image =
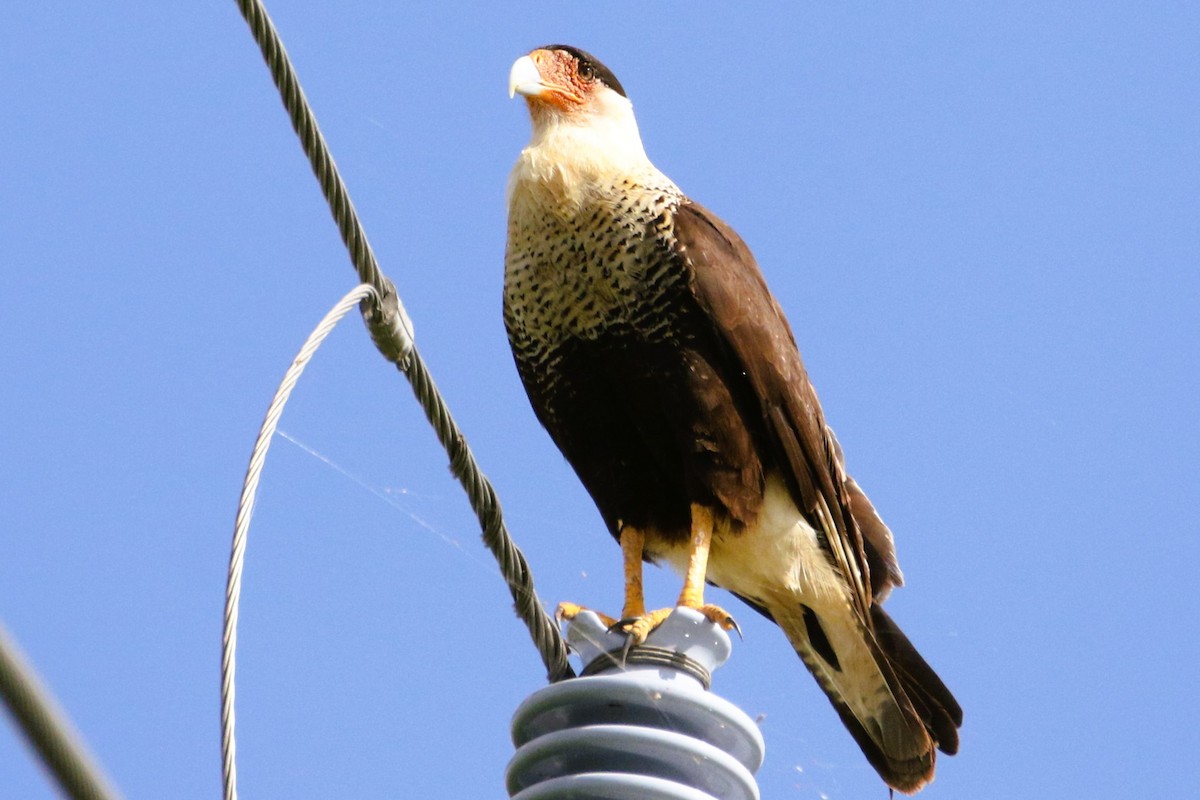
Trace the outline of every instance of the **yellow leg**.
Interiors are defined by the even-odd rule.
[[[713,533],[714,519],[711,509],[694,503],[691,508],[692,518],[689,560],[677,605],[701,611],[709,620],[726,630],[735,629],[740,633],[740,629],[732,617],[722,608],[704,602],[704,595],[707,567]]]
[[[611,628],[624,631],[627,636],[627,647],[643,643],[651,631],[664,621],[674,609],[666,608],[646,613],[642,575],[644,546],[644,534],[640,529],[625,527],[621,530],[620,543],[622,548],[625,583],[625,597],[622,619],[618,621],[602,614],[597,615]],[[698,610],[714,623],[726,630],[739,629],[732,616],[718,606],[704,603],[704,588],[714,522],[712,510],[695,503],[691,509],[692,515],[688,564],[677,606]],[[561,619],[572,619],[584,609],[574,603],[559,604],[557,616]]]
[[[739,629],[732,616],[719,607],[704,602],[705,581],[714,523],[712,511],[706,507],[695,504],[691,507],[692,515],[688,563],[677,605],[700,611],[711,621],[726,630]],[[667,608],[645,613],[641,582],[641,536],[639,531],[635,554],[633,543],[627,546],[623,535],[622,543],[626,561],[626,607],[624,618],[617,625],[627,632],[629,645],[641,644],[652,631],[667,618],[674,609]],[[636,589],[636,605],[631,605],[635,598]],[[631,557],[636,559],[631,567]]]
[[[620,541],[623,557],[625,588],[625,597],[621,622],[601,612],[595,612],[605,625],[611,628],[619,626],[622,621],[633,620],[646,616],[643,583],[643,567],[644,535],[642,530],[627,526],[621,528]],[[557,606],[556,617],[560,620],[572,620],[585,609],[577,604],[568,602],[562,602]]]
[[[622,617],[628,619],[644,616],[646,612],[643,585],[644,534],[641,530],[628,526],[622,528],[620,539],[624,562],[625,596]]]
[[[691,535],[688,564],[677,606],[699,609],[705,604],[703,598],[708,558],[711,545],[713,518],[711,510],[694,503],[691,508],[692,514]]]

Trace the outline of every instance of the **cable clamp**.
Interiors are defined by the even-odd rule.
[[[372,340],[379,351],[386,359],[406,370],[415,347],[413,325],[403,306],[394,285],[387,277],[380,275],[383,286],[382,296],[377,290],[360,303],[360,310]]]

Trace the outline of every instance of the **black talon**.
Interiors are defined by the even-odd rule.
[[[633,635],[628,635],[621,650],[620,665],[621,669],[625,669],[627,662],[628,655],[633,646]]]
[[[744,641],[744,636],[739,624],[731,617],[729,617],[729,622],[732,627],[737,633],[740,641]]]
[[[611,625],[606,629],[608,633],[628,633],[627,626],[630,626],[637,621],[637,617],[633,618],[626,618],[618,620]]]

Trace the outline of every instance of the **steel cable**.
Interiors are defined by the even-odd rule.
[[[64,713],[38,679],[35,673],[4,626],[0,623],[0,696],[8,706],[16,722],[66,796],[75,800],[120,800],[120,794],[111,785],[89,754]]]
[[[375,288],[361,283],[340,300],[323,318],[306,340],[284,376],[269,406],[252,450],[237,511],[228,572],[223,631],[221,673],[221,724],[224,797],[228,800],[236,798],[236,749],[235,722],[237,628],[244,561],[249,529],[262,472],[270,446],[284,408],[302,373],[320,345],[346,313],[357,304],[375,297]]]
[[[266,61],[292,123],[333,214],[361,281],[375,287],[378,299],[362,305],[364,318],[378,350],[408,377],[414,391],[450,459],[452,471],[463,486],[482,529],[484,541],[496,557],[516,601],[518,613],[529,629],[547,670],[548,679],[556,681],[574,674],[567,660],[567,648],[553,619],[546,613],[533,588],[528,565],[506,529],[494,489],[478,465],[413,342],[412,325],[390,280],[382,273],[282,43],[262,3],[257,0],[238,0],[239,6]]]
[[[548,680],[558,681],[575,675],[567,659],[567,648],[556,623],[546,611],[535,590],[527,562],[507,531],[493,486],[481,470],[462,433],[450,413],[413,341],[413,328],[393,284],[380,269],[349,196],[273,23],[260,0],[238,0],[238,5],[265,60],[293,126],[323,192],[360,280],[375,290],[358,305],[377,349],[408,378],[413,392],[449,458],[451,470],[464,490],[481,528],[483,541],[497,560],[519,616],[525,624],[545,666]],[[223,675],[222,690],[230,696],[228,719],[222,712],[223,760],[226,800],[236,799],[236,768],[234,763],[232,681],[227,686]],[[236,643],[236,596],[231,622]]]

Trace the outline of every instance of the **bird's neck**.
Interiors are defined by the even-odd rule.
[[[508,185],[508,202],[511,210],[513,203],[536,197],[543,206],[548,201],[568,212],[576,211],[601,191],[627,180],[639,181],[658,172],[646,156],[631,107],[571,120],[557,115],[535,116],[531,141],[519,156]]]

